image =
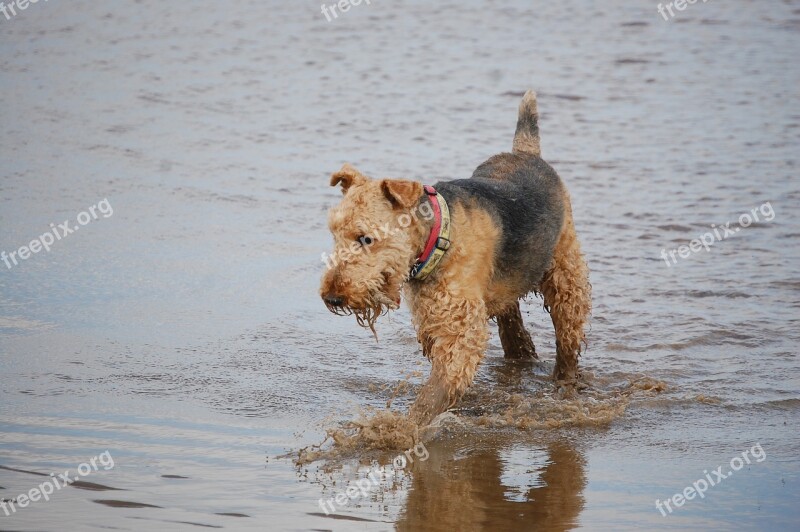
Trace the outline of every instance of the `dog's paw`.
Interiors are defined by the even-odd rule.
[[[587,388],[586,384],[579,381],[558,381],[556,384],[556,389],[555,396],[559,399],[576,399],[581,391]]]
[[[458,416],[449,411],[440,414],[435,417],[428,426],[424,427],[421,431],[421,436],[423,440],[431,440],[444,433],[462,432],[468,425]]]
[[[463,427],[466,426],[465,422],[458,416],[448,411],[437,415],[432,421],[429,426],[435,428]]]

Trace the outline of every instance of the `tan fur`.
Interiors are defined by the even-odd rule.
[[[345,163],[341,169],[332,175],[330,182],[331,187],[341,183],[341,187],[343,194],[346,193],[349,188],[355,184],[360,184],[366,181],[366,177],[349,164]]]
[[[519,115],[523,123],[518,125],[517,131],[514,137],[512,151],[515,153],[523,153],[540,156],[540,140],[538,132],[538,114],[536,92],[528,90],[525,94],[519,106]],[[531,124],[537,124],[534,132],[530,130]]]
[[[418,202],[423,190],[422,185],[418,182],[406,180],[392,180],[386,179],[381,182],[381,188],[386,198],[391,202],[393,206],[397,206],[408,209],[415,205]]]
[[[521,296],[528,292],[519,278],[492,280],[487,291],[486,299],[487,309],[490,316],[500,316],[512,311],[517,304]]]
[[[581,343],[585,341],[584,328],[591,310],[591,287],[588,268],[580,250],[580,244],[575,231],[569,194],[564,190],[565,218],[560,236],[555,249],[553,264],[546,274],[541,286],[545,307],[550,313],[555,330],[557,352],[554,378],[567,384],[574,384],[578,375],[578,361],[581,351]]]

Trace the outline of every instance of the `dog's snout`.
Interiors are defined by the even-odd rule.
[[[329,305],[333,307],[342,307],[344,303],[344,299],[340,296],[333,294],[329,293],[324,296],[323,297],[324,302]]]

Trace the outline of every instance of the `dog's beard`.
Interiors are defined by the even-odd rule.
[[[377,342],[378,339],[375,324],[377,320],[381,315],[388,314],[388,310],[393,310],[399,308],[399,301],[395,301],[383,293],[377,293],[365,299],[363,303],[357,306],[336,307],[326,303],[327,308],[334,314],[343,316],[354,315],[359,326],[370,329]]]
[[[375,323],[381,315],[388,314],[389,310],[397,310],[400,305],[400,295],[403,286],[408,280],[408,276],[397,278],[393,277],[389,271],[383,271],[380,278],[372,280],[366,294],[348,302],[346,306],[338,307],[325,303],[329,311],[337,315],[354,315],[359,326],[369,329],[378,342],[378,337],[375,327]]]
[[[364,309],[354,310],[353,313],[359,326],[370,329],[377,342],[378,339],[374,325],[378,318],[383,314],[388,313],[389,308],[382,304],[374,304]]]

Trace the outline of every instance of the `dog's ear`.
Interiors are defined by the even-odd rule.
[[[394,207],[410,208],[418,202],[424,191],[422,184],[418,182],[409,180],[385,179],[381,182],[381,188],[384,194]]]
[[[345,163],[339,171],[331,175],[330,186],[335,186],[341,183],[342,193],[345,194],[350,187],[361,183],[367,180],[366,176],[365,176],[354,167],[348,163]]]

